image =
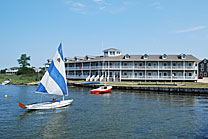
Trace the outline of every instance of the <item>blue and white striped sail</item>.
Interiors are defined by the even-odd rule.
[[[61,42],[56,53],[48,69],[41,80],[39,85],[36,90],[37,93],[45,93],[57,95],[68,95],[67,87],[67,83],[65,69],[64,59],[63,54],[62,48],[62,44]]]

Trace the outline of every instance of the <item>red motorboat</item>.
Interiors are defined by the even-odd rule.
[[[93,94],[102,94],[110,92],[112,88],[112,86],[102,86],[96,89],[91,90],[90,92]]]

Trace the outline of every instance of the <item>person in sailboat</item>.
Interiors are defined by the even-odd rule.
[[[54,104],[56,101],[56,99],[54,97],[52,101]]]

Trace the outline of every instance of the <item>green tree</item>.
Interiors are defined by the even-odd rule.
[[[6,68],[1,70],[0,69],[0,73],[5,74],[7,69]]]
[[[20,59],[17,60],[21,67],[25,67],[30,66],[30,63],[28,61],[30,60],[30,56],[25,55],[27,54],[22,54],[20,58]]]

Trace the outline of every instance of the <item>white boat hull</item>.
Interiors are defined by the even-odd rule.
[[[113,86],[102,86],[96,89],[91,90],[90,92],[93,94],[98,94],[107,93],[111,91],[112,87]]]
[[[5,85],[9,83],[10,81],[8,79],[7,81],[3,81],[1,84],[1,85]]]
[[[66,100],[53,102],[49,102],[39,103],[26,105],[20,104],[19,103],[20,107],[22,107],[24,109],[32,110],[36,110],[49,109],[54,109],[67,106],[71,104],[73,101],[73,99],[69,99],[71,100]]]

